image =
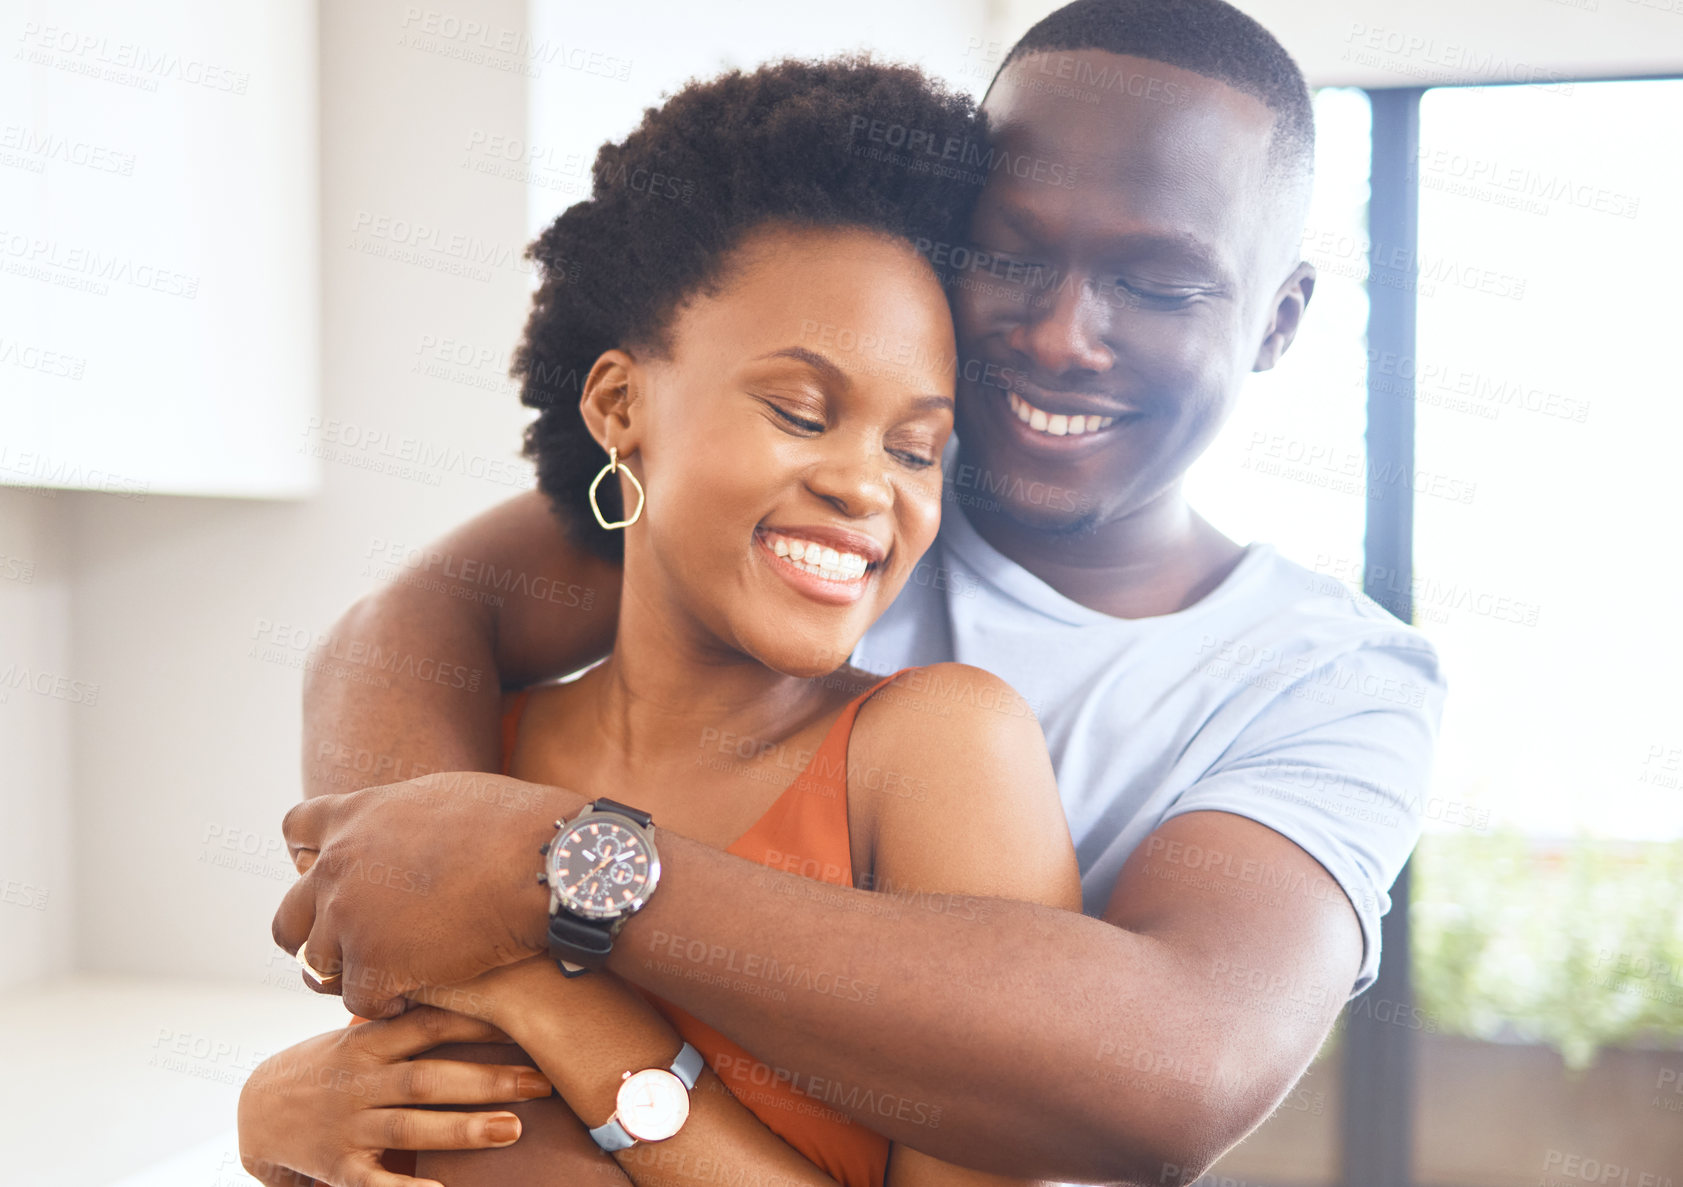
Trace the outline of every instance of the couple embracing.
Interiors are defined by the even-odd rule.
[[[510,694],[314,680],[306,694],[307,755],[354,745],[440,774],[349,792],[319,765],[285,829],[302,876],[276,914],[275,938],[366,1021],[282,1051],[255,1071],[240,1101],[245,1165],[267,1183],[796,1183],[913,1187],[1027,1181],[1188,1183],[1275,1108],[1315,1054],[1344,1003],[1374,980],[1388,889],[1414,844],[1445,684],[1421,633],[1261,544],[1230,541],[1186,504],[1181,478],[1226,420],[1247,372],[1271,368],[1292,342],[1315,283],[1298,254],[1313,168],[1313,117],[1305,81],[1273,37],[1222,0],[1076,0],[1033,27],[1006,58],[979,108],[911,69],[859,59],[779,63],[685,86],[597,158],[593,196],[562,213],[531,248],[542,277],[516,360],[540,488],[461,528],[440,550],[594,592],[589,611],[528,599],[480,602],[401,585],[363,600],[335,628],[340,636],[497,671]],[[902,128],[925,144],[980,144],[981,174],[884,148],[871,128]],[[658,201],[613,180],[643,168],[695,183],[689,203]],[[428,888],[370,877],[373,868],[413,872]]]

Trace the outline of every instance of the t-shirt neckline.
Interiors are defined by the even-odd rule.
[[[943,547],[951,548],[992,585],[1033,610],[1070,625],[1134,624],[1145,626],[1206,612],[1208,608],[1230,596],[1263,562],[1264,557],[1272,552],[1272,544],[1253,540],[1246,544],[1243,555],[1217,586],[1192,605],[1166,614],[1129,618],[1108,614],[1073,600],[1018,563],[1010,559],[981,536],[962,507],[949,498],[944,507],[939,535]],[[957,454],[956,447],[946,452],[948,479]]]

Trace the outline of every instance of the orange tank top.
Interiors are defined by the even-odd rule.
[[[826,1081],[773,1069],[712,1028],[662,998],[643,994],[699,1052],[735,1097],[779,1137],[844,1187],[882,1187],[886,1172],[890,1141],[825,1103]],[[804,769],[755,823],[725,851],[748,860],[840,886],[853,886],[847,807],[847,749],[856,713],[867,698],[901,673],[896,672],[877,681],[846,704]],[[503,717],[503,769],[506,774],[528,695],[523,691],[513,699]]]

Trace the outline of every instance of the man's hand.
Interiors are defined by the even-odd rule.
[[[305,872],[284,899],[272,925],[276,943],[294,954],[305,941],[311,965],[329,978],[325,991],[341,993],[349,1009],[368,1018],[390,1018],[404,1011],[404,996],[425,998],[429,987],[460,985],[496,968],[546,951],[547,892],[535,878],[544,866],[538,849],[554,836],[554,822],[579,812],[586,802],[575,793],[495,775],[455,771],[300,803],[289,811],[282,825],[293,859]]]
[[[293,1187],[314,1179],[333,1187],[391,1187],[417,1181],[381,1170],[379,1159],[384,1149],[476,1150],[509,1147],[522,1131],[517,1116],[498,1105],[549,1097],[551,1085],[539,1070],[518,1064],[496,1065],[414,1057],[444,1042],[506,1042],[506,1036],[487,1024],[434,1009],[419,1009],[399,1019],[358,1025],[312,1038],[270,1057],[256,1068],[241,1091],[238,1120],[241,1159],[246,1171],[270,1187]],[[490,1107],[486,1112],[434,1112],[441,1104]]]

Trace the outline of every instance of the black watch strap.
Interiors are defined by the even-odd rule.
[[[589,805],[596,811],[612,812],[625,816],[641,827],[646,829],[652,826],[652,819],[649,814],[607,798],[600,798]]]
[[[548,932],[548,946],[551,957],[556,960],[564,975],[572,977],[604,967],[611,951],[613,939],[607,922],[592,922],[564,912],[558,912],[550,916]]]

